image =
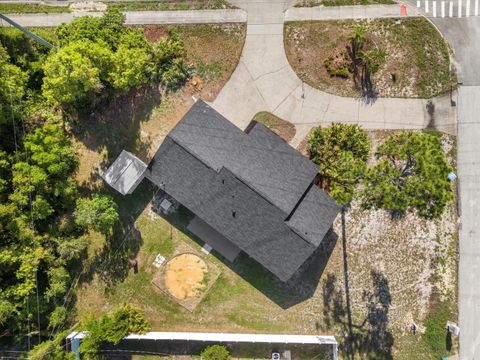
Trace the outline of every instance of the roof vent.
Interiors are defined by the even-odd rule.
[[[234,217],[235,219],[236,215],[236,211],[234,210],[232,210],[232,217]]]

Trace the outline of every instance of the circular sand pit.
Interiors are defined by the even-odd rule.
[[[208,268],[204,260],[197,255],[185,253],[178,255],[173,258],[165,265],[164,278],[164,284],[169,293],[176,298],[182,300],[197,296],[205,286],[206,277],[208,272]]]

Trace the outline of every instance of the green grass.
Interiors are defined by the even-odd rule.
[[[8,14],[11,13],[69,13],[70,11],[69,6],[58,6],[42,4],[33,4],[11,3],[0,3],[0,13]]]
[[[410,48],[414,62],[422,76],[418,80],[417,85],[419,93],[419,97],[428,98],[449,92],[452,88],[456,88],[457,80],[455,74],[451,72],[449,67],[450,61],[448,45],[434,26],[426,18],[421,17],[402,20],[404,26],[391,27],[391,31],[401,40],[404,46]],[[385,24],[386,20],[380,20]]]
[[[178,10],[189,10],[212,9],[235,8],[225,0],[214,0],[210,1],[206,0],[178,0],[176,1],[122,1],[109,3],[109,8],[115,8],[121,11],[155,11]]]
[[[422,336],[422,340],[429,346],[434,357],[438,358],[444,355],[448,355],[446,347],[446,324],[447,320],[452,320],[456,319],[456,304],[448,300],[440,301],[434,304],[427,315],[423,323],[426,329],[424,334]]]

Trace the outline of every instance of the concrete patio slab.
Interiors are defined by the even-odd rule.
[[[212,248],[222,255],[224,257],[232,263],[242,250],[228,240],[209,225],[202,220],[196,216],[190,222],[187,227],[187,229],[196,235]]]

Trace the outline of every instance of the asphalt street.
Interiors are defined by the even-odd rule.
[[[468,18],[458,18],[432,19],[447,39],[454,50],[454,55],[460,84],[458,102],[458,148],[457,161],[459,180],[460,210],[461,220],[459,232],[459,314],[460,336],[460,360],[480,360],[480,239],[477,233],[479,224],[480,186],[480,17],[470,17]]]

